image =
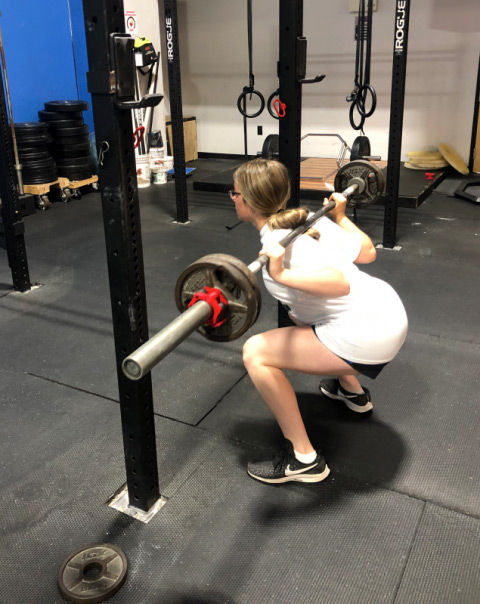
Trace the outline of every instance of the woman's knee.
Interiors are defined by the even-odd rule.
[[[261,364],[262,360],[262,356],[263,342],[262,334],[258,334],[249,338],[245,343],[243,347],[243,362],[248,371],[252,367],[256,365]]]

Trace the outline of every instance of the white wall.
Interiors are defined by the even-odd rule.
[[[411,9],[402,155],[408,150],[433,149],[441,142],[449,144],[468,162],[470,147],[480,44],[480,0],[411,0]],[[236,107],[236,99],[248,81],[247,25],[246,20],[247,4],[246,0],[178,0],[183,107],[184,114],[197,116],[198,146],[200,152],[242,154],[244,149],[243,134],[243,119]],[[344,99],[353,87],[355,59],[354,14],[348,12],[348,0],[304,0],[304,34],[308,41],[307,77],[325,73],[323,82],[303,87],[302,133],[338,133],[351,145],[358,133],[351,128],[348,117],[349,104]],[[387,159],[395,0],[378,0],[379,9],[373,16],[371,81],[379,97],[376,112],[366,121],[365,132],[371,141],[372,153]],[[256,87],[267,98],[277,87],[276,66],[278,55],[278,0],[256,0],[253,4],[253,69]],[[248,120],[249,154],[260,152],[265,135],[277,132],[277,122],[265,111],[257,118]],[[335,156],[338,148],[327,139],[309,138],[302,145],[303,156]],[[157,11],[156,0],[146,0],[144,4],[152,3],[152,13]],[[263,136],[257,135],[257,125],[263,125]],[[128,0],[129,4],[140,4],[139,0]]]

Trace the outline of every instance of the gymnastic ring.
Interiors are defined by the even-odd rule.
[[[371,116],[374,112],[376,108],[377,100],[376,92],[373,87],[369,84],[363,84],[359,89],[357,93],[355,103],[357,107],[359,113],[362,117],[367,118]],[[365,103],[367,95],[370,92],[372,99],[371,109],[367,112],[365,110]]]
[[[274,110],[273,112],[272,105],[273,99],[279,95],[280,90],[278,89],[272,93],[269,97],[267,103],[267,108],[268,112],[273,118],[278,120],[280,118]]]
[[[352,102],[350,106],[349,114],[349,118],[351,126],[354,130],[359,130],[363,131],[363,127],[365,122],[365,118],[364,116],[360,114],[360,123],[356,124],[354,120],[354,115],[355,107],[358,111],[358,106],[356,102]]]
[[[260,115],[263,111],[265,107],[265,100],[263,96],[260,92],[256,90],[252,87],[244,87],[243,91],[237,100],[237,107],[239,111],[244,117],[249,118],[254,118]],[[258,96],[261,104],[260,109],[256,113],[250,114],[243,110],[242,103],[245,98],[245,106],[246,104],[246,96],[249,94]]]

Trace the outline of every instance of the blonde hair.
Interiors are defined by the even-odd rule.
[[[259,158],[241,165],[234,173],[233,178],[239,185],[242,191],[243,199],[252,210],[269,219],[268,223],[271,229],[293,229],[307,221],[309,211],[308,207],[285,209],[291,193],[290,181],[287,169],[283,164],[275,160],[268,160]],[[320,234],[314,229],[309,229],[306,234],[318,239]]]
[[[272,216],[269,220],[269,225],[271,230],[276,229],[293,229],[305,223],[309,215],[310,211],[308,207],[302,206],[303,207],[288,209]],[[315,229],[310,227],[304,234],[308,235],[317,240],[320,238],[320,233]]]

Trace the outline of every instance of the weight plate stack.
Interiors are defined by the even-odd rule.
[[[83,123],[83,116],[82,111],[72,111],[65,115],[65,112],[50,111],[42,110],[38,112],[39,117],[42,122],[52,122],[66,120],[82,120]]]
[[[42,122],[24,122],[14,124],[15,132],[15,136],[17,143],[19,158],[22,168],[22,175],[24,184],[29,185],[36,185],[40,184],[51,183],[57,180],[58,176],[56,165],[50,151],[50,145],[53,140],[49,124]]]
[[[72,181],[86,180],[93,176],[93,170],[90,147],[89,127],[84,121],[82,112],[88,109],[88,103],[84,101],[61,101],[49,101],[44,104],[45,109],[38,113],[41,120],[49,124],[53,138],[52,151],[57,167],[59,176],[65,177]]]

